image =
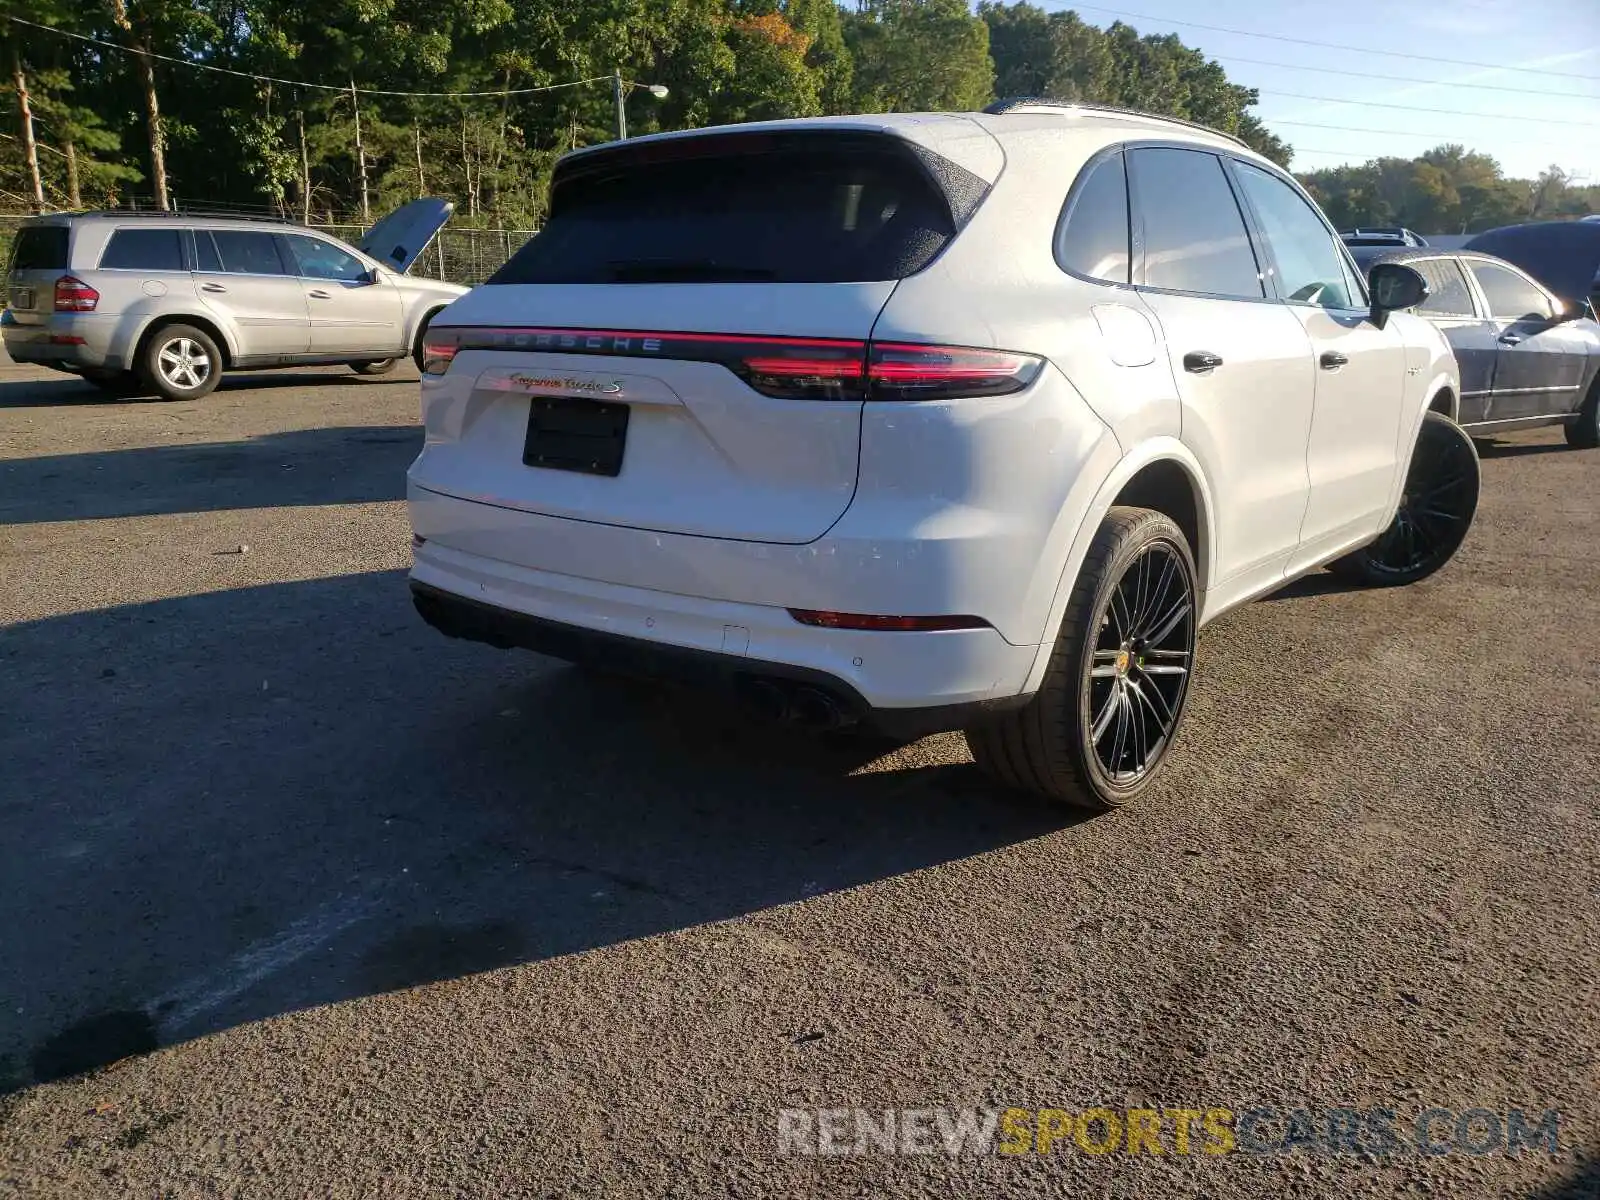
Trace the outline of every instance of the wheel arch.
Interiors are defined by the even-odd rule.
[[[1190,539],[1197,575],[1197,590],[1203,595],[1212,580],[1216,557],[1215,504],[1205,472],[1191,450],[1175,437],[1160,437],[1149,442],[1121,458],[1099,487],[1079,524],[1059,578],[1037,656],[1024,688],[1027,693],[1037,690],[1045,672],[1066,607],[1095,533],[1113,505],[1123,504],[1157,509],[1172,518]]]
[[[189,325],[206,333],[218,347],[223,357],[222,370],[232,369],[235,358],[235,350],[222,326],[209,317],[188,313],[163,313],[154,317],[140,330],[128,365],[130,370],[139,370],[145,352],[152,337],[162,329],[174,325]]]

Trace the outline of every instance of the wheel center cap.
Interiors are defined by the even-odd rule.
[[[1119,676],[1126,674],[1132,661],[1132,654],[1127,648],[1119,650],[1114,663],[1116,672]]]

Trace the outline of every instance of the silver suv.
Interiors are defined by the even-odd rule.
[[[18,228],[8,274],[9,302],[0,321],[6,351],[13,360],[72,372],[110,392],[134,392],[143,386],[169,399],[196,399],[212,391],[223,370],[345,362],[361,374],[381,374],[416,351],[429,320],[467,288],[404,275],[451,215],[451,202],[421,198],[386,216],[354,247],[305,227],[279,222],[116,212],[63,214],[29,218]]]

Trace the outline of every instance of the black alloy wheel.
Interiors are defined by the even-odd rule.
[[[1100,618],[1099,633],[1085,671],[1081,719],[1101,770],[1113,788],[1132,788],[1164,754],[1185,699],[1195,648],[1195,600],[1188,568],[1171,542],[1153,541],[1144,547],[1111,589]]]
[[[1197,576],[1186,537],[1170,517],[1152,509],[1113,506],[1093,539],[1070,595],[1040,688],[1023,707],[989,717],[965,730],[975,763],[1002,784],[1081,809],[1101,812],[1130,802],[1155,780],[1178,736],[1193,666],[1199,615]]]
[[[1458,551],[1474,519],[1480,491],[1480,464],[1470,437],[1444,414],[1426,412],[1408,471],[1397,513],[1387,529],[1370,545],[1329,565],[1332,572],[1355,582],[1378,586],[1404,585],[1423,579],[1444,566]]]

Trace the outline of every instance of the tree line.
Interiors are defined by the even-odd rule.
[[[435,0],[0,0],[0,49],[17,119],[0,139],[0,205],[69,208],[129,203],[255,206],[303,219],[370,218],[420,193],[452,197],[461,223],[526,227],[539,221],[551,167],[561,152],[616,136],[612,73],[621,80],[631,133],[783,117],[856,112],[976,109],[998,96],[1037,95],[1113,104],[1190,119],[1232,133],[1286,167],[1293,152],[1251,112],[1258,93],[1230,80],[1222,67],[1173,35],[1144,35],[1121,21],[1103,27],[1026,2],[945,0]],[[1339,223],[1480,224],[1506,214],[1579,202],[1580,188],[1505,181],[1492,160],[1449,146],[1415,161],[1392,159],[1305,176]]]
[[[1414,159],[1381,156],[1365,163],[1302,173],[1301,180],[1338,228],[1403,225],[1419,232],[1443,234],[1473,233],[1516,222],[1576,217],[1600,210],[1600,185],[1579,185],[1568,172],[1553,164],[1532,181],[1506,178],[1493,157],[1469,151],[1460,144],[1444,144]]]
[[[855,112],[975,109],[1002,95],[1047,95],[1125,105],[1196,120],[1238,134],[1282,163],[1291,151],[1248,112],[1257,94],[1230,81],[1221,67],[1173,36],[1144,36],[1123,23],[1102,29],[1028,3],[983,3],[976,12],[959,0],[611,0],[0,0],[0,11],[53,29],[0,22],[5,65],[22,133],[0,139],[0,202],[65,208],[139,201],[259,205],[300,217],[379,212],[421,192],[453,197],[461,220],[522,226],[538,220],[551,165],[562,151],[614,137],[613,71],[625,79],[626,118],[632,133],[772,118]],[[377,93],[511,93],[482,96],[383,95]],[[634,83],[666,87],[660,99]],[[227,76],[184,63],[241,72]]]

